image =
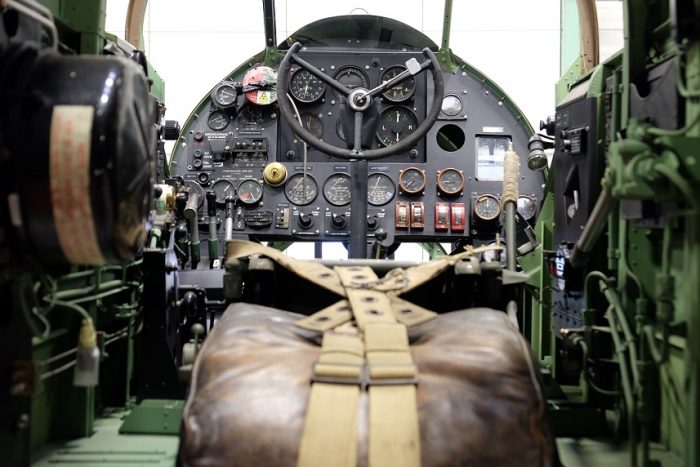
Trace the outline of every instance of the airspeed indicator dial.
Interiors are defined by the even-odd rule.
[[[294,72],[289,82],[289,88],[290,92],[295,99],[302,103],[311,103],[316,101],[324,95],[326,87],[326,84],[308,71],[300,68]]]
[[[393,106],[384,110],[381,114],[377,132],[377,136],[380,142],[385,146],[390,146],[401,142],[417,129],[418,125],[418,120],[415,114],[409,108],[402,106]]]

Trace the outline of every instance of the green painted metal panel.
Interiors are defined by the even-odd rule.
[[[182,413],[184,406],[184,401],[180,400],[148,400],[143,401],[132,409],[125,419],[119,430],[119,434],[163,434],[178,435],[180,431]]]

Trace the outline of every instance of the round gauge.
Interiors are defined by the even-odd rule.
[[[410,167],[400,171],[399,182],[400,189],[407,194],[415,194],[422,193],[426,185],[427,179],[424,171],[415,167]]]
[[[228,126],[229,120],[228,116],[222,111],[216,110],[217,111],[212,111],[209,115],[207,122],[208,126],[213,130],[219,131],[224,129]]]
[[[372,205],[378,206],[386,204],[392,200],[395,194],[396,189],[394,184],[390,177],[382,173],[375,173],[368,176],[368,202]]]
[[[324,184],[323,193],[328,202],[337,206],[341,206],[350,203],[351,199],[351,190],[352,188],[351,179],[349,175],[343,173],[339,173],[330,176]]]
[[[418,121],[416,116],[411,110],[406,107],[400,106],[393,106],[385,109],[381,114],[377,132],[377,136],[380,142],[385,146],[389,146],[398,143],[410,135],[418,126]]]
[[[462,102],[458,96],[452,95],[447,95],[442,99],[441,112],[448,116],[457,116],[461,112],[463,107]]]
[[[343,120],[341,116],[336,123],[336,133],[339,138],[343,141],[347,141],[346,140],[343,127]]]
[[[507,266],[506,265],[506,256],[503,250],[495,249],[484,250],[482,254],[482,261],[487,262],[500,262],[503,267]],[[485,246],[494,247],[498,246],[496,242],[492,242]],[[505,249],[505,243],[501,241],[500,246]]]
[[[458,194],[462,191],[464,184],[464,177],[461,171],[453,168],[448,168],[441,171],[438,171],[437,180],[438,189],[445,195],[453,195]]]
[[[416,83],[414,77],[412,76],[397,84],[385,90],[382,94],[386,99],[392,102],[401,102],[406,100],[411,97],[415,89]],[[406,70],[406,68],[402,66],[392,66],[384,71],[381,77],[382,83],[390,80]]]
[[[252,205],[258,203],[261,199],[263,195],[263,191],[261,185],[257,181],[253,180],[243,180],[238,186],[238,197],[239,201],[247,205]],[[218,195],[217,200],[218,202]]]
[[[324,95],[326,87],[326,84],[307,70],[299,68],[292,75],[289,82],[289,89],[292,96],[298,101],[302,103],[311,103],[316,101]]]
[[[226,180],[219,180],[212,185],[212,189],[216,195],[216,202],[220,204],[225,204],[225,201],[228,196],[233,196],[235,191],[232,183]]]
[[[334,75],[334,79],[339,82],[347,88],[351,90],[360,87],[367,89],[369,88],[369,80],[365,72],[359,68],[354,66],[344,66],[337,71]],[[333,92],[337,98],[341,96],[334,88]]]
[[[190,194],[194,193],[198,194],[199,198],[198,208],[202,206],[204,201],[204,196],[202,187],[196,182],[192,181],[184,181],[185,190]]]
[[[317,138],[322,139],[324,127],[322,119],[316,115],[311,113],[302,113],[300,116],[302,125],[304,129],[308,131]]]
[[[501,210],[499,201],[495,196],[487,194],[488,195],[483,195],[476,199],[474,206],[474,212],[477,218],[483,221],[491,221],[497,218],[500,214]]]
[[[517,200],[517,210],[520,215],[527,221],[528,221],[534,218],[536,214],[536,205],[535,201],[531,198],[527,196],[520,196]]]
[[[314,201],[318,193],[318,186],[316,180],[310,175],[301,173],[297,173],[288,179],[285,185],[285,194],[289,200],[291,202],[297,205],[307,205]]]
[[[237,98],[237,94],[236,90],[232,84],[228,83],[223,83],[216,87],[212,95],[215,104],[219,107],[223,108],[227,108],[233,106],[236,102]]]

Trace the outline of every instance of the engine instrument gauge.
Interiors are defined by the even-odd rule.
[[[292,96],[298,101],[302,103],[311,103],[316,101],[324,95],[326,88],[326,84],[308,71],[300,68],[295,71],[289,81],[289,89]]]
[[[228,126],[229,120],[228,116],[221,110],[216,110],[211,112],[208,118],[207,123],[210,129],[218,131],[224,129]]]
[[[390,177],[382,173],[375,173],[368,176],[368,202],[372,205],[378,206],[386,204],[392,200],[395,194],[396,190],[395,186]]]
[[[236,104],[237,98],[237,92],[233,85],[229,83],[222,83],[216,87],[212,94],[212,98],[214,102],[218,107],[223,109],[228,108]]]
[[[380,142],[385,146],[390,146],[398,143],[403,140],[416,130],[418,126],[418,120],[413,111],[403,106],[392,106],[384,110],[381,114],[377,132],[377,136]]]
[[[458,97],[450,94],[445,96],[442,101],[441,108],[441,112],[446,115],[453,117],[459,115],[463,108],[462,100]]]
[[[234,187],[232,183],[226,180],[219,180],[212,185],[212,189],[216,195],[216,202],[220,204],[225,204],[225,201],[228,196],[233,196],[235,192]]]
[[[197,182],[193,181],[184,181],[184,191],[186,191],[190,194],[194,193],[198,194],[199,198],[198,208],[202,206],[204,201],[203,189]]]
[[[335,73],[334,78],[336,80],[350,90],[360,87],[367,89],[369,88],[369,80],[365,72],[359,68],[354,66],[344,66]],[[333,92],[336,97],[341,97],[340,93],[333,88]]]
[[[448,168],[437,172],[437,186],[441,193],[447,195],[455,195],[460,193],[464,186],[464,177],[462,172],[454,168]]]
[[[517,210],[520,215],[527,221],[528,221],[534,218],[537,210],[535,201],[531,198],[527,196],[520,196],[517,200]]]
[[[347,205],[351,200],[351,179],[349,175],[343,173],[339,173],[330,176],[324,184],[323,193],[328,202],[336,206]]]
[[[500,214],[501,210],[499,201],[495,196],[488,194],[487,195],[483,195],[477,198],[474,203],[474,213],[479,220],[486,221],[491,221],[497,218]]]
[[[318,186],[316,180],[310,175],[301,173],[297,173],[288,179],[285,185],[285,194],[289,201],[297,205],[308,205],[316,199],[318,192]]]
[[[427,179],[424,171],[415,167],[410,167],[400,171],[399,182],[400,189],[407,194],[415,194],[422,193],[426,185]]]
[[[308,131],[318,139],[322,139],[323,135],[324,127],[322,119],[318,116],[309,112],[300,114],[301,121],[303,128]]]
[[[252,205],[256,204],[261,200],[263,195],[263,191],[260,183],[255,180],[248,179],[241,182],[238,186],[238,197],[239,201],[247,205]],[[218,200],[218,194],[217,196],[217,202]]]
[[[386,99],[392,102],[401,102],[410,98],[414,92],[416,84],[414,77],[412,76],[397,84],[385,90],[382,94]],[[406,70],[406,68],[402,66],[392,66],[385,70],[381,77],[382,83],[390,80]]]
[[[342,117],[337,120],[336,125],[336,133],[339,138],[343,141],[347,141],[344,133],[343,125],[343,121]]]

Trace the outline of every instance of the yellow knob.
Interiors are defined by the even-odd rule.
[[[264,168],[263,175],[264,179],[269,185],[274,186],[278,186],[282,184],[286,180],[287,172],[286,167],[280,163],[274,162],[269,164]]]

